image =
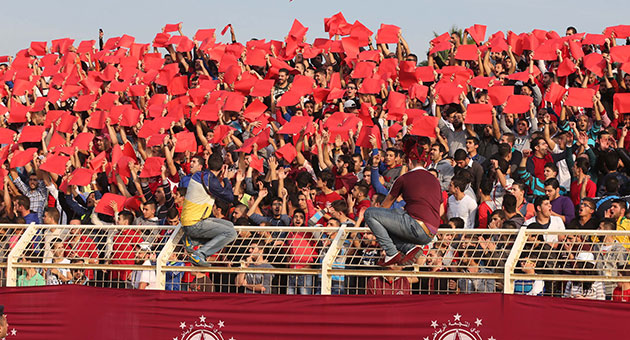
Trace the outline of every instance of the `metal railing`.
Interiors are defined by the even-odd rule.
[[[212,267],[193,267],[187,260],[188,255],[182,244],[183,228],[175,226],[143,226],[37,225],[0,225],[0,268],[3,286],[17,286],[47,284],[85,284],[103,287],[288,294],[439,294],[495,292],[558,296],[609,297],[619,282],[630,282],[630,266],[629,261],[630,232],[593,230],[589,231],[553,231],[525,229],[514,230],[480,229],[440,229],[432,242],[424,247],[424,252],[412,266],[381,268],[376,263],[382,256],[381,248],[368,228],[343,227],[339,228],[315,227],[235,227],[238,234],[236,240],[208,259]]]

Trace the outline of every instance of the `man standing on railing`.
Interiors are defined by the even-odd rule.
[[[234,201],[233,191],[230,179],[235,177],[235,172],[227,170],[227,165],[223,166],[223,160],[219,154],[213,154],[208,160],[208,170],[200,171],[194,174],[189,183],[182,210],[181,221],[185,232],[184,245],[189,254],[190,261],[194,264],[202,266],[210,266],[206,259],[221,249],[236,238],[237,234],[231,221],[210,217],[216,199],[221,199],[227,202]],[[201,243],[205,242],[198,250],[193,251],[193,239]]]
[[[440,181],[423,167],[428,160],[428,154],[418,143],[417,137],[407,135],[402,142],[410,171],[396,179],[389,193],[382,204],[382,208],[368,208],[365,212],[364,218],[367,225],[371,230],[386,254],[379,264],[383,266],[388,266],[396,264],[408,265],[414,263],[421,253],[422,245],[428,244],[433,238],[437,230],[442,213],[440,209],[442,200]],[[394,210],[389,209],[401,194],[406,203],[405,210],[398,209]]]

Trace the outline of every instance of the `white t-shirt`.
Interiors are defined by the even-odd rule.
[[[463,219],[465,223],[465,228],[470,229],[475,227],[475,219],[477,208],[477,204],[475,200],[466,194],[459,202],[454,195],[450,195],[448,199],[448,204],[447,215],[449,219],[455,217],[459,217]]]
[[[131,281],[132,281],[132,285],[134,289],[138,289],[141,282],[149,283],[146,289],[158,289],[156,273],[154,270],[142,270],[140,271],[133,271]],[[146,260],[142,265],[151,265],[151,260]]]
[[[563,159],[556,163],[558,170],[558,174],[557,178],[561,187],[570,188],[571,182],[571,174],[569,168],[567,164],[566,159]],[[554,154],[558,154],[564,151],[559,148],[557,143],[552,151]]]
[[[557,216],[550,216],[550,220],[548,228],[546,230],[552,231],[561,230],[565,230],[565,225],[561,218]],[[558,235],[543,235],[545,242],[550,243],[554,243],[558,242]],[[537,222],[535,216],[525,221],[524,226],[528,226],[530,224]]]

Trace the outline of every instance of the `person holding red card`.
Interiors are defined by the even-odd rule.
[[[210,266],[206,259],[220,250],[226,245],[235,239],[237,235],[232,222],[210,216],[217,199],[227,202],[235,201],[230,179],[235,177],[235,172],[227,170],[220,155],[214,153],[207,161],[207,170],[196,172],[190,180],[184,201],[181,216],[181,222],[185,230],[184,245],[189,255],[189,259],[193,264],[201,266]],[[198,250],[194,250],[193,241],[201,245]]]
[[[403,147],[410,171],[396,179],[380,208],[371,207],[366,210],[364,216],[366,224],[372,231],[377,240],[387,255],[378,263],[383,266],[400,265],[409,265],[415,263],[421,253],[422,245],[428,244],[433,238],[440,222],[442,197],[440,184],[436,177],[423,167],[429,162],[429,155],[419,144],[418,138],[414,136],[406,136],[403,140]],[[389,209],[400,195],[406,203],[404,209]]]

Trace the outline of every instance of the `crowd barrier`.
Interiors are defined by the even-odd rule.
[[[101,287],[134,288],[134,273],[147,271],[155,275],[154,289],[187,291],[268,293],[279,294],[382,294],[386,288],[374,282],[405,280],[396,290],[408,294],[443,294],[485,292],[520,293],[523,286],[542,280],[545,289],[535,295],[563,296],[569,282],[602,282],[608,299],[618,282],[630,282],[630,277],[624,267],[628,260],[630,232],[593,230],[589,231],[566,230],[562,231],[533,230],[524,228],[511,230],[481,229],[440,229],[414,266],[382,268],[376,264],[382,253],[369,228],[286,227],[236,226],[237,239],[210,259],[211,267],[191,266],[187,260],[187,254],[182,244],[183,228],[176,226],[146,226],[38,225],[0,225],[0,271],[4,271],[2,285],[9,287],[19,286],[36,271],[48,279],[51,273],[65,272],[67,277],[45,284],[72,283]],[[462,280],[469,280],[476,288],[471,291],[462,291]],[[477,289],[479,284],[485,285],[485,289]]]

